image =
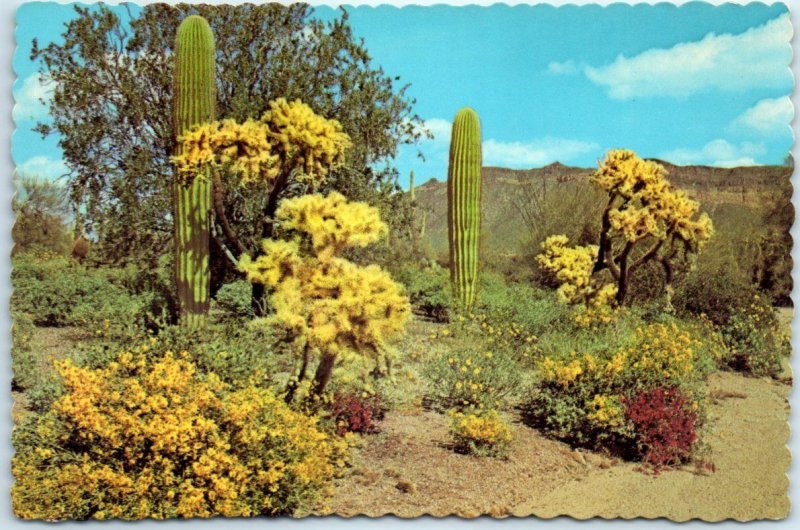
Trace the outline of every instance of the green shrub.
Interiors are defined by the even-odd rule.
[[[210,373],[204,374],[184,355],[161,350],[152,357],[124,351],[109,366],[95,370],[78,367],[67,361],[57,365],[66,390],[47,413],[28,421],[14,433],[15,455],[11,464],[16,480],[12,490],[12,505],[17,516],[26,519],[126,519],[227,516],[290,515],[297,507],[313,505],[328,492],[337,469],[343,465],[347,444],[319,430],[316,419],[291,410],[270,390],[251,383],[235,390]],[[150,346],[146,344],[132,348],[139,351]]]
[[[727,324],[732,314],[743,308],[748,307],[757,293],[757,289],[730,264],[722,264],[713,269],[695,268],[689,273],[676,291],[674,299],[674,305],[679,314],[690,316],[705,315],[716,325],[723,326]]]
[[[570,319],[570,310],[566,305],[559,302],[551,292],[524,284],[508,284],[499,274],[484,273],[481,278],[478,298],[473,313],[482,317],[490,324],[498,326],[514,323],[523,328],[525,332],[537,336],[548,330],[565,325]]]
[[[25,313],[12,312],[12,347],[11,351],[13,372],[12,389],[20,390],[32,387],[41,371],[41,359],[34,355],[32,345],[33,335],[35,328],[32,319]]]
[[[738,309],[731,314],[726,325],[722,326],[720,330],[721,335],[731,354],[726,359],[727,366],[735,370],[759,376],[777,377],[782,371],[781,361],[783,356],[792,351],[787,335],[781,331],[774,309],[766,303],[766,298],[762,295],[755,295],[750,306]]]
[[[249,282],[242,280],[223,285],[216,294],[212,308],[219,312],[221,318],[253,319],[255,315],[252,305],[252,287]]]
[[[487,410],[499,408],[513,397],[519,386],[521,379],[518,366],[512,357],[502,350],[494,352],[471,349],[457,349],[445,353],[436,358],[425,367],[424,374],[429,383],[429,396],[435,405],[441,410],[453,408],[460,410],[471,408]]]
[[[62,389],[52,364],[52,359],[46,355],[33,339],[35,331],[35,327],[31,318],[26,314],[14,312],[12,316],[12,348],[11,352],[13,373],[12,390],[25,391],[26,401],[26,410],[41,413],[47,410],[60,394]]]
[[[404,285],[414,310],[418,313],[437,322],[449,322],[451,309],[455,306],[449,276],[449,272],[435,263],[430,265],[422,268],[414,264],[405,265],[399,270],[396,279]]]
[[[278,393],[284,389],[289,373],[294,366],[295,359],[287,342],[272,333],[271,328],[263,326],[243,326],[234,322],[210,323],[197,329],[179,325],[166,326],[156,334],[140,329],[131,329],[130,335],[123,339],[119,337],[101,338],[79,344],[72,356],[79,366],[94,369],[98,369],[108,365],[118,353],[120,346],[127,344],[141,344],[140,353],[147,355],[160,351],[190,352],[192,362],[204,373],[214,373],[226,383],[236,387],[248,384],[253,379],[264,385],[273,385]]]
[[[58,257],[44,260],[31,255],[19,255],[13,260],[12,282],[14,289],[11,302],[13,309],[30,315],[36,325],[57,326],[78,325],[94,332],[107,333],[117,332],[117,327],[142,326],[154,320],[151,310],[153,306],[153,292],[132,294],[122,286],[111,282],[104,270],[85,267],[67,257]]]

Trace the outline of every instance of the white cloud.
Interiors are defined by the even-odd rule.
[[[595,143],[552,137],[546,137],[526,142],[505,142],[492,139],[484,140],[482,145],[483,153],[483,164],[512,168],[528,168],[542,166],[557,161],[565,162],[586,154],[600,150],[600,146]],[[433,139],[421,140],[420,147],[426,154],[427,158],[437,159],[446,165],[451,137],[452,123],[447,120],[439,118],[425,120],[424,125],[433,135]]]
[[[792,37],[792,28],[789,15],[785,14],[737,35],[711,33],[699,41],[680,43],[669,49],[650,49],[630,58],[620,56],[611,64],[597,68],[587,67],[584,72],[591,81],[608,89],[609,96],[615,99],[655,96],[685,97],[710,89],[733,90],[744,90],[752,88],[776,88],[790,86],[792,79],[789,67],[792,57],[790,41]]]
[[[790,98],[788,96],[774,99],[762,99],[734,120],[733,125],[734,128],[751,130],[759,133],[763,135],[774,135],[787,132],[787,129],[792,120],[794,113],[794,109]]]
[[[498,166],[510,168],[524,168],[537,167],[558,161],[564,162],[569,161],[579,156],[599,150],[600,146],[595,143],[569,139],[548,137],[525,142],[502,142],[492,139],[486,140],[483,144],[483,155],[484,165],[491,166]]]
[[[13,117],[16,122],[27,120],[40,120],[46,116],[48,112],[48,102],[51,96],[52,89],[49,85],[48,80],[42,78],[37,72],[26,77],[14,90],[15,104],[13,111]]]
[[[53,159],[43,155],[39,155],[30,158],[17,166],[17,174],[24,175],[36,176],[44,178],[55,179],[65,174],[69,171],[64,161],[59,159]]]
[[[699,149],[691,148],[679,148],[662,154],[658,157],[676,165],[691,165],[696,164],[720,167],[737,167],[758,165],[757,156],[766,153],[766,146],[760,143],[744,142],[736,146],[723,139],[716,139],[709,142]]]
[[[573,60],[568,60],[564,62],[549,62],[547,69],[547,73],[554,75],[571,75],[575,74],[579,72],[579,67]]]
[[[433,118],[424,121],[424,127],[434,135],[433,142],[444,142],[449,143],[451,134],[452,125],[450,121],[439,118]]]

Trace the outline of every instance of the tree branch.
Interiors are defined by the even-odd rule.
[[[600,238],[597,261],[594,266],[592,273],[596,273],[607,267],[613,267],[613,260],[607,259],[611,249],[611,239],[609,233],[611,228],[610,223],[610,211],[618,194],[612,192],[606,206],[603,211],[602,218]]]
[[[214,167],[211,169],[212,187],[212,198],[216,216],[221,226],[226,239],[232,244],[240,256],[248,252],[247,251],[233,230],[226,215],[224,204],[224,193],[222,185],[221,178],[218,168]]]

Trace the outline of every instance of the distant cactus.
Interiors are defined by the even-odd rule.
[[[181,182],[177,177],[174,186],[175,222],[176,277],[182,322],[191,326],[201,321],[208,311],[210,279],[209,266],[209,248],[211,185],[210,178],[195,178],[188,182]],[[215,47],[213,34],[206,20],[199,16],[189,16],[181,24],[177,31],[175,46],[173,127],[177,145],[176,154],[180,154],[181,144],[177,140],[194,125],[213,121],[215,117]]]
[[[480,121],[475,111],[470,108],[463,108],[457,113],[453,123],[449,157],[448,180],[448,228],[450,259],[450,276],[456,298],[461,304],[463,309],[470,309],[475,302],[479,264],[478,257],[481,220],[481,170],[482,162]]]

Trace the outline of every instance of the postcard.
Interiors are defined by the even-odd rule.
[[[659,518],[702,521],[784,519],[789,512],[792,268],[792,24],[786,3],[672,5],[312,6],[305,4],[31,3],[19,7],[16,22],[13,156],[16,163],[12,266],[13,511],[18,518],[44,520],[317,516]]]

